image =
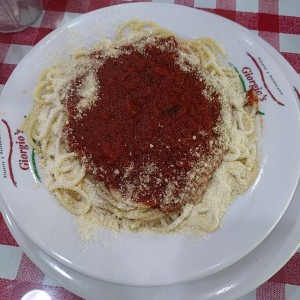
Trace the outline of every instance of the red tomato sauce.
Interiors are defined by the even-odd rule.
[[[207,86],[195,71],[184,72],[175,61],[179,53],[175,39],[171,38],[158,40],[155,44],[147,45],[143,54],[139,53],[134,47],[128,46],[124,52],[117,57],[110,57],[105,59],[103,65],[98,68],[97,77],[100,86],[97,98],[97,102],[78,119],[75,116],[77,112],[74,103],[79,102],[79,96],[73,93],[68,101],[63,102],[68,109],[68,123],[64,128],[69,149],[76,152],[80,157],[87,157],[87,167],[97,180],[104,182],[107,187],[115,189],[125,195],[131,188],[133,200],[164,211],[171,211],[180,209],[181,203],[165,203],[163,199],[169,183],[173,182],[176,187],[174,193],[178,195],[187,183],[187,174],[197,159],[196,152],[205,157],[210,154],[209,142],[218,136],[215,129],[218,123],[221,108],[218,94],[213,91],[211,99],[207,100],[203,93]],[[169,46],[167,50],[161,49],[160,45],[167,41]],[[129,173],[130,165],[132,169]]]

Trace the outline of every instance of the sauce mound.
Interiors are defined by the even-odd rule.
[[[116,49],[118,54],[109,56],[100,51],[91,53],[90,56],[98,63],[90,73],[81,75],[74,81],[68,95],[62,102],[68,112],[68,120],[64,128],[64,132],[69,150],[76,152],[92,176],[120,194],[123,200],[141,203],[165,212],[179,210],[187,203],[194,203],[200,200],[214,172],[220,163],[225,149],[219,141],[222,134],[219,129],[222,124],[220,95],[205,80],[197,68],[186,61],[185,65],[189,70],[183,69],[178,59],[179,55],[178,44],[172,36],[167,38],[156,38],[155,42],[122,46]],[[84,95],[78,88],[85,85],[91,73],[97,86],[95,90],[95,100],[90,106],[80,107],[79,103],[83,101]]]

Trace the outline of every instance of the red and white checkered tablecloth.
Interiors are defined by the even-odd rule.
[[[300,75],[300,0],[153,0],[153,2],[162,2],[180,4],[211,12],[223,16],[236,22],[256,33],[277,49],[290,63]],[[39,19],[30,27],[19,33],[0,34],[0,93],[13,70],[20,61],[30,50],[35,44],[54,29],[84,13],[111,5],[133,2],[129,0],[58,0],[43,0],[43,12]],[[10,233],[0,212],[0,300],[9,299],[15,300],[20,299],[29,291],[35,289],[44,290],[54,299],[81,299],[65,289],[42,273],[29,259],[23,252]],[[300,299],[300,252],[297,252],[281,270],[251,293],[241,298],[241,300],[293,300]]]

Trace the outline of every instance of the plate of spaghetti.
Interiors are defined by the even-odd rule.
[[[4,89],[1,98],[1,143],[3,151],[2,163],[3,167],[1,194],[7,207],[18,225],[33,242],[50,256],[78,272],[103,281],[139,286],[162,285],[190,281],[212,274],[234,263],[255,248],[272,230],[288,207],[299,177],[299,158],[300,142],[294,138],[300,132],[299,113],[292,90],[279,68],[266,51],[233,23],[203,12],[181,6],[143,3],[110,7],[89,13],[54,31],[35,46],[16,68]],[[228,40],[229,31],[236,33]],[[280,146],[286,144],[284,151]]]

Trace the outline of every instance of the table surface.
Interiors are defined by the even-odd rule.
[[[300,0],[153,0],[153,2],[160,2],[180,4],[211,12],[232,20],[244,26],[257,34],[279,51],[300,75]],[[30,50],[35,44],[54,29],[84,13],[107,6],[132,2],[123,0],[87,0],[83,1],[67,0],[44,0],[43,7],[43,12],[39,19],[30,27],[19,33],[0,34],[0,93],[13,70],[20,61]],[[81,299],[65,289],[38,269],[23,252],[10,233],[0,212],[0,299],[20,299],[34,289],[47,291],[52,299]],[[300,299],[300,250],[294,255],[282,269],[255,290],[241,298],[240,300],[292,300]],[[34,298],[25,298],[29,300]]]

